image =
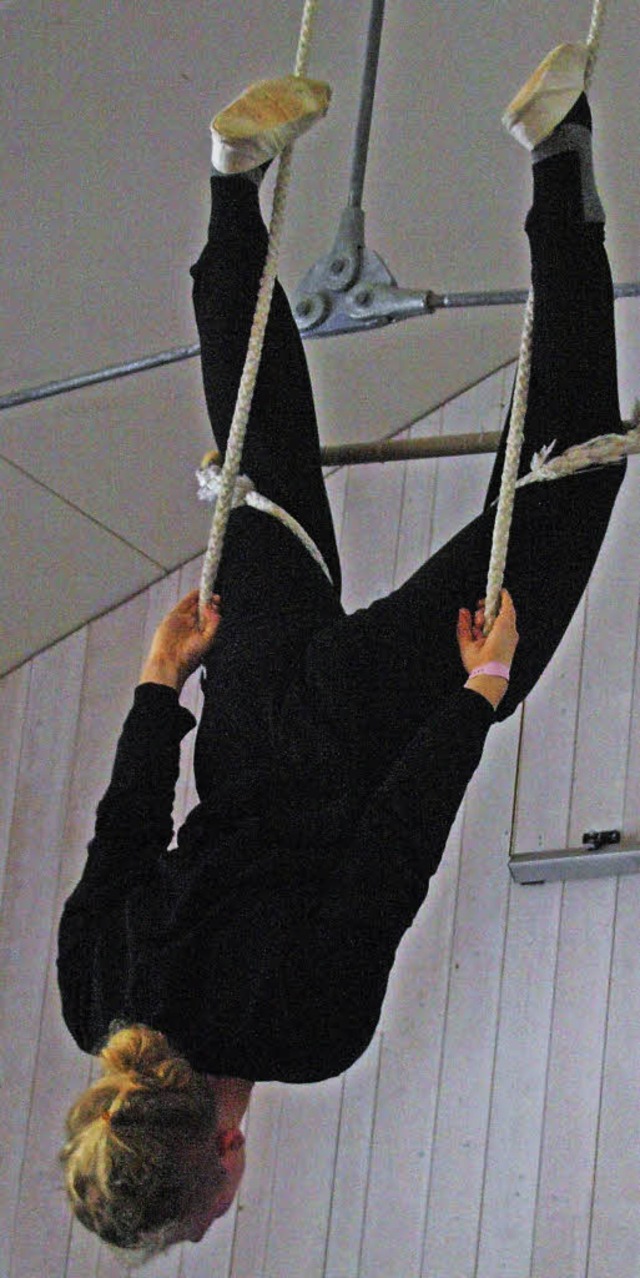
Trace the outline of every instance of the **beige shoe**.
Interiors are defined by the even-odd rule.
[[[327,113],[332,91],[328,84],[300,76],[288,75],[281,78],[256,82],[214,118],[211,125],[212,141],[212,164],[218,172],[226,174],[240,173],[259,166],[279,153]]]
[[[588,50],[585,44],[578,43],[560,45],[550,52],[506,109],[502,119],[503,125],[522,145],[531,150],[550,135],[571,109],[584,90]]]

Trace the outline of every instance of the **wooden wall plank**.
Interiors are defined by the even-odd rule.
[[[446,987],[446,958],[451,942],[460,842],[458,824],[442,868],[430,890],[429,899],[400,946],[383,1008],[381,1056],[375,1107],[370,1170],[362,1244],[361,1266],[365,1274],[397,1270],[405,1274],[418,1273],[438,1078]],[[434,533],[436,498],[442,469],[447,474],[447,461],[403,465],[402,511],[394,565],[394,586],[399,586],[429,556]],[[444,425],[442,410],[415,428],[440,433]],[[389,1219],[395,1220],[394,1228],[388,1228]]]
[[[75,884],[83,867],[87,843],[92,834],[96,804],[107,786],[120,730],[131,703],[142,660],[144,630],[149,606],[158,590],[162,596],[165,583],[158,583],[157,587],[95,622],[88,630],[87,660],[79,724],[75,769],[70,792],[64,840],[65,854],[61,867],[57,914],[59,918],[64,900]],[[94,1059],[79,1053],[61,1020],[52,952],[50,964],[51,972],[47,1004],[48,1028],[41,1041],[42,1073],[56,1060],[56,1073],[65,1079],[66,1107],[89,1082],[101,1073]],[[107,1250],[101,1247],[95,1237],[74,1220],[66,1271],[67,1278],[85,1278],[117,1263]],[[48,1132],[51,1156],[61,1142],[63,1109],[58,1106],[51,1113],[56,1125]],[[41,1260],[39,1272],[49,1272]],[[60,1269],[51,1267],[51,1274],[60,1274]]]
[[[336,1152],[341,1090],[339,1080],[334,1079],[314,1086],[301,1086],[286,1089],[281,1117],[272,1200],[272,1224],[268,1239],[264,1272],[283,1278],[298,1278],[302,1272],[306,1278],[323,1278],[327,1235]]]
[[[586,1271],[597,1148],[597,1137],[616,900],[616,880],[567,883],[564,888],[560,940],[533,1267],[534,1278],[581,1278]],[[640,531],[640,514],[635,486],[626,484],[616,507],[609,534],[588,591],[584,655],[569,839],[578,844],[584,831],[591,828],[621,828],[635,653],[635,622],[640,585],[640,565],[636,554],[624,554],[623,547],[636,545]]]
[[[270,1083],[257,1085],[250,1102],[247,1132],[247,1166],[239,1195],[238,1216],[234,1240],[232,1278],[266,1273],[266,1256],[272,1221],[272,1199],[278,1163],[278,1149],[286,1089],[283,1085]]]
[[[23,720],[28,692],[30,665],[26,664],[0,681],[0,739],[3,744],[3,766],[0,782],[0,903],[2,899],[12,817],[14,808],[15,790],[22,742]]]
[[[406,1276],[419,1274],[443,1047],[449,968],[458,881],[462,819],[460,815],[451,834],[443,862],[432,883],[427,900],[402,943],[391,979],[383,1013],[383,1044],[372,1141],[370,1178],[362,1252],[363,1272],[371,1275],[396,1271]]]
[[[442,1052],[459,864],[462,819],[457,820],[444,859],[422,911],[400,947],[383,1012],[383,1047],[376,1107],[370,1178],[362,1253],[362,1272],[417,1274],[420,1269],[432,1153],[437,1094]],[[429,555],[432,544],[440,544],[481,508],[487,477],[487,465],[465,457],[407,467],[404,478],[403,510],[396,562],[397,583]],[[461,398],[465,402],[447,406],[438,417],[437,428],[454,434],[477,424],[479,417],[499,412],[497,385],[493,377]],[[390,1218],[396,1227],[388,1228]]]
[[[346,493],[346,502],[340,546],[343,570],[343,604],[348,613],[367,606],[376,598],[384,596],[391,589],[402,500],[402,468],[390,463],[349,468]]]
[[[341,1079],[341,1095],[337,1146],[324,1273],[322,1278],[355,1278],[361,1271],[361,1258],[363,1227],[368,1190],[373,1136],[372,1132],[383,1035],[378,1032],[366,1052]]]
[[[325,481],[335,531],[336,539],[339,546],[341,541],[347,487],[348,471],[347,467],[342,467],[326,474]]]
[[[198,802],[193,771],[193,760],[197,729],[184,738],[181,747],[180,781],[177,788],[174,809],[174,820],[176,832],[191,810]],[[187,681],[180,700],[194,715],[199,723],[203,702],[203,696],[199,672]],[[179,598],[184,597],[191,589],[199,588],[203,558],[199,556],[184,567],[179,575]]]
[[[638,1080],[640,1072],[640,969],[637,958],[640,909],[640,877],[619,879],[611,979],[611,998],[609,1006],[595,1186],[588,1270],[588,1278],[634,1278],[640,1271],[640,1207],[637,1190],[640,1179],[640,1109],[638,1105]],[[630,845],[637,846],[640,835],[640,627],[636,626],[635,679],[629,738],[629,750],[623,823],[623,839]],[[633,487],[634,501],[640,500],[640,465],[634,460],[626,484]],[[631,542],[627,552],[636,555]]]
[[[507,932],[481,1221],[480,1241],[476,1278],[494,1278],[498,1273],[514,1278],[529,1278],[534,1228],[549,1041],[553,1003],[562,885],[522,886],[510,883]],[[513,847],[518,852],[565,846],[571,796],[584,611],[581,607],[552,663],[528,699],[523,716]]]
[[[509,848],[520,712],[491,731],[481,766],[468,790],[465,808],[461,864],[450,975],[443,1058],[436,1121],[421,1278],[467,1278],[475,1269],[503,955],[508,889],[507,857]]]
[[[80,633],[34,660],[29,691],[2,910],[0,1013],[5,1115],[5,1152],[0,1194],[0,1273],[22,1278],[39,1270],[25,1269],[22,1259],[25,1244],[24,1215],[34,1224],[42,1210],[40,1194],[27,1201],[21,1196],[32,1181],[29,1151],[31,1093],[35,1072],[56,899],[61,838],[76,737],[76,726],[85,651],[84,635]],[[55,1203],[48,1202],[52,1217],[56,1218]]]

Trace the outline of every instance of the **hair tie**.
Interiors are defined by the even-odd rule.
[[[112,1116],[110,1110],[103,1110],[100,1115],[100,1119],[106,1123],[110,1125]]]

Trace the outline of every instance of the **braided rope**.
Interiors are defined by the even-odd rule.
[[[588,55],[585,76],[585,91],[589,88],[599,52],[605,14],[608,0],[594,0],[590,28],[587,40]]]
[[[212,594],[221,559],[225,534],[233,503],[237,477],[240,471],[244,443],[276,278],[277,265],[290,177],[292,147],[288,146],[281,154],[274,194],[267,254],[258,293],[257,302],[220,480],[220,487],[201,575],[199,598],[200,618]],[[319,0],[305,0],[296,57],[294,75],[304,75],[307,66],[313,21]]]
[[[534,309],[534,293],[530,290],[526,305],[512,408],[493,535],[487,581],[485,611],[485,634],[489,633],[497,615],[504,575],[520,459],[524,437],[524,429],[530,376]]]
[[[579,473],[592,468],[619,463],[626,457],[640,452],[640,399],[635,405],[631,427],[625,434],[610,433],[592,438],[580,444],[571,446],[563,453],[549,460],[554,444],[544,448],[532,458],[531,471],[518,480],[517,487],[522,487],[534,482],[548,481]]]
[[[506,451],[493,535],[486,589],[485,618],[484,634],[490,632],[498,612],[506,562],[521,450],[523,444],[531,361],[534,303],[533,291],[530,291],[525,312],[512,409],[507,440]],[[607,0],[594,0],[589,34],[587,40],[588,55],[585,76],[585,89],[590,84],[599,50]]]

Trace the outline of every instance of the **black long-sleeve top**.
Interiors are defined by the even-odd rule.
[[[189,815],[171,852],[173,803],[181,739],[196,723],[172,689],[154,684],[139,685],[119,742],[111,782],[98,808],[96,826],[82,878],[65,905],[59,928],[58,973],[64,1019],[76,1042],[85,1052],[96,1052],[114,1018],[139,1021],[164,1031],[197,1070],[215,1075],[309,1083],[341,1073],[362,1054],[374,1034],[398,944],[423,901],[466,788],[479,760],[495,712],[483,697],[466,688],[453,695],[408,744],[377,788],[344,823],[330,813],[296,811],[284,800],[287,778],[271,775],[272,802],[261,801],[228,821],[216,807],[215,791]]]

